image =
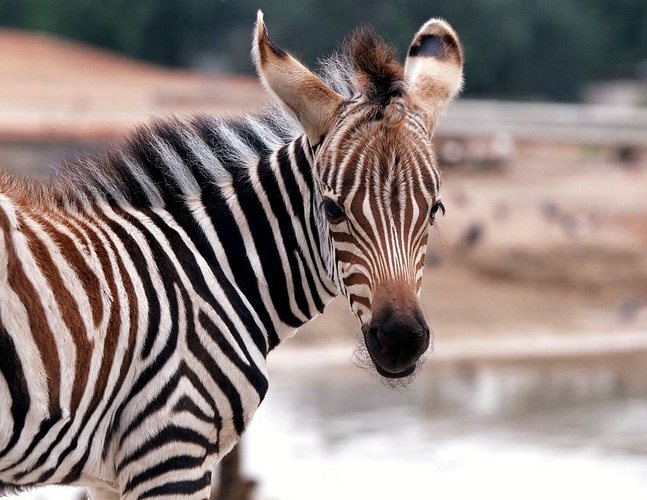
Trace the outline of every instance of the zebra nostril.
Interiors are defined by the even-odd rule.
[[[379,344],[382,348],[384,350],[386,350],[387,346],[392,343],[392,338],[390,339],[389,333],[383,328],[381,328],[377,330],[376,337]]]
[[[384,351],[384,347],[379,330],[377,327],[374,326],[369,328],[369,335],[373,341],[372,343],[374,348],[376,348],[380,351]]]

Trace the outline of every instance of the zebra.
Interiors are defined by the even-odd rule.
[[[252,54],[261,81],[278,103],[263,111],[236,118],[205,116],[160,119],[138,129],[124,143],[105,154],[68,162],[48,181],[22,179],[3,173],[0,181],[0,483],[7,489],[49,484],[83,485],[94,498],[209,497],[212,467],[235,445],[267,392],[267,354],[314,316],[337,294],[345,296],[360,325],[367,353],[377,372],[388,380],[409,380],[432,340],[418,300],[428,236],[435,217],[445,209],[440,196],[440,179],[431,141],[437,122],[462,85],[463,50],[456,34],[446,21],[431,18],[415,35],[403,66],[392,49],[371,29],[359,29],[315,74],[270,40],[260,10],[255,27]]]

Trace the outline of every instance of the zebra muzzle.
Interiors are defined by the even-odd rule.
[[[430,345],[430,330],[417,302],[403,309],[394,308],[389,304],[380,308],[374,313],[370,323],[363,331],[365,343],[371,359],[377,370],[381,375],[390,378],[401,378],[410,375],[414,372],[418,361]]]

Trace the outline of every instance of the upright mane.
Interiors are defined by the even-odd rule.
[[[122,142],[109,148],[105,153],[87,155],[59,164],[51,176],[28,177],[0,171],[0,194],[8,194],[19,205],[57,208],[73,208],[99,201],[115,201],[138,207],[158,206],[197,194],[206,183],[221,184],[251,164],[256,163],[264,152],[277,149],[301,134],[297,123],[275,106],[268,106],[262,112],[235,117],[197,115],[181,119],[171,116],[136,126]]]

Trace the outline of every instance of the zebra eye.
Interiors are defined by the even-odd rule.
[[[439,201],[432,206],[430,214],[430,218],[433,220],[435,217],[439,210],[441,210],[443,215],[445,215],[446,210],[444,205],[443,203]]]
[[[329,222],[336,224],[340,222],[344,219],[344,213],[343,211],[336,202],[329,198],[323,198],[322,205],[325,215]]]

